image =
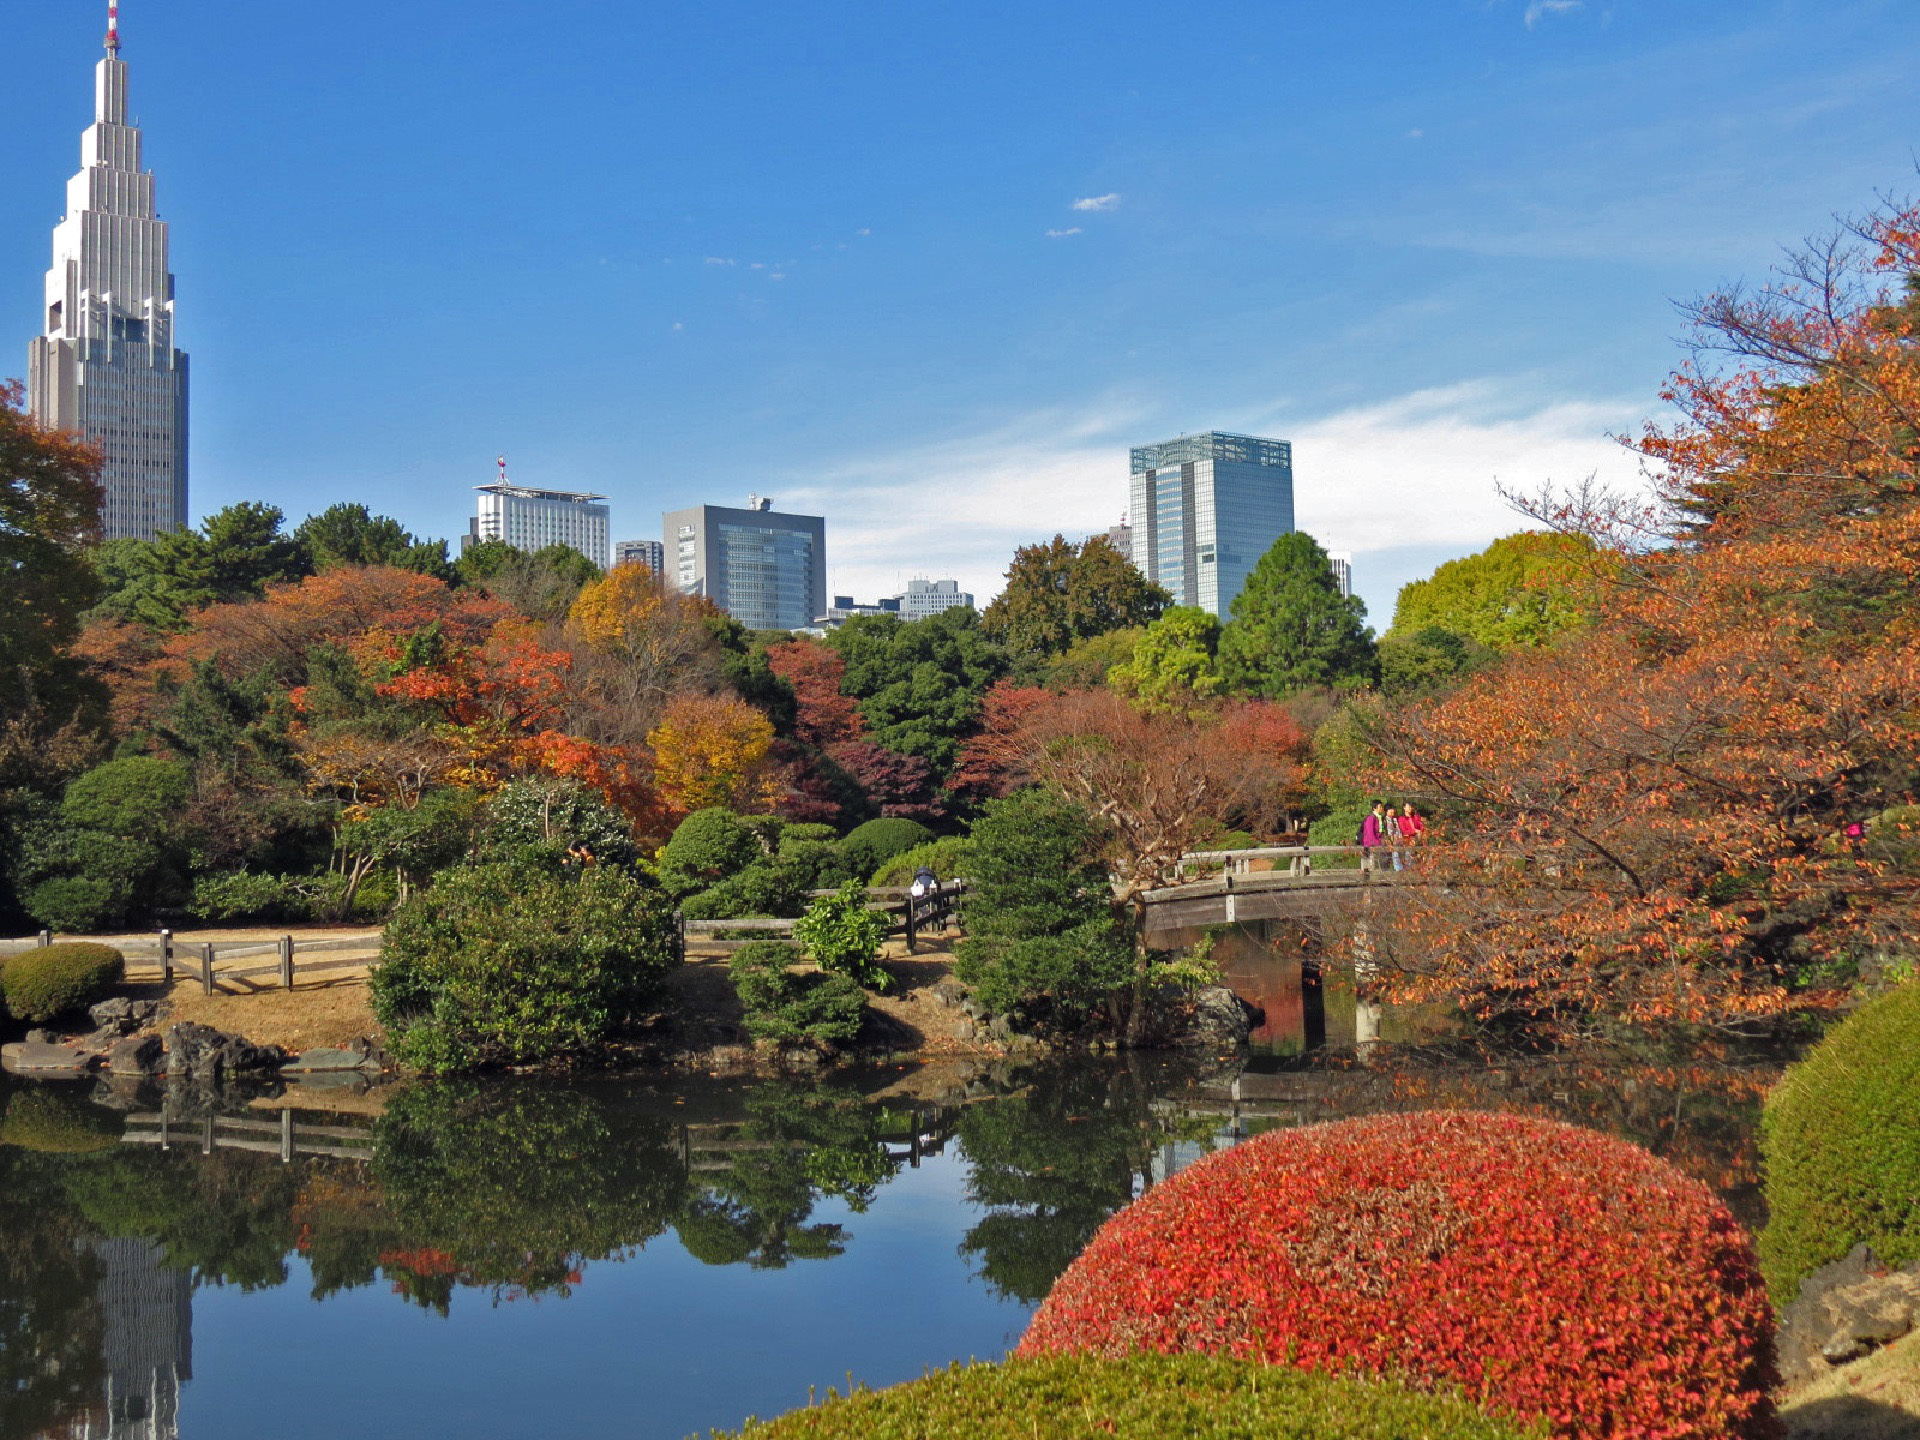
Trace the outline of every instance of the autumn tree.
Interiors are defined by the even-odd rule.
[[[1412,888],[1375,956],[1399,971],[1401,994],[1446,994],[1482,1017],[1523,1017],[1562,1031],[1678,1023],[1740,1030],[1805,1004],[1867,957],[1910,945],[1920,880],[1912,863],[1868,839],[1915,794],[1920,645],[1912,621],[1920,595],[1920,381],[1914,317],[1888,293],[1885,277],[1920,273],[1920,212],[1890,211],[1800,256],[1774,283],[1713,298],[1696,306],[1696,354],[1667,388],[1682,418],[1637,440],[1659,486],[1654,509],[1587,493],[1536,506],[1540,519],[1576,530],[1626,557],[1597,599],[1592,626],[1546,650],[1521,651],[1432,704],[1396,707],[1374,721],[1378,789],[1426,795],[1437,821],[1421,861],[1434,885]]]
[[[104,714],[99,689],[73,652],[82,614],[95,598],[96,580],[86,561],[86,550],[99,536],[98,454],[69,435],[41,428],[25,413],[18,383],[0,386],[0,921],[12,910],[5,872],[17,857],[16,839],[28,811],[56,796],[60,780],[93,758]]]
[[[1405,638],[1434,627],[1493,650],[1543,645],[1586,623],[1602,559],[1587,536],[1525,530],[1495,541],[1481,552],[1440,565],[1430,577],[1401,587],[1390,634]]]
[[[661,722],[648,739],[655,756],[655,782],[663,799],[681,815],[712,806],[747,812],[765,810],[775,795],[769,756],[774,736],[772,724],[762,712],[734,697],[681,696],[669,703]]]
[[[1051,541],[1018,549],[1006,574],[1007,586],[980,617],[984,634],[1016,654],[1062,655],[1077,641],[1120,629],[1148,625],[1172,599],[1168,592],[1148,579],[1102,535],[1076,544],[1057,534]]]
[[[1375,667],[1373,636],[1364,624],[1365,605],[1358,597],[1341,595],[1325,551],[1310,535],[1294,530],[1279,537],[1259,561],[1230,605],[1230,617],[1219,638],[1219,667],[1229,689],[1236,693],[1277,700],[1306,687],[1371,681]]]
[[[793,735],[800,743],[819,748],[864,738],[865,725],[856,700],[841,690],[847,667],[845,659],[836,649],[813,639],[797,638],[771,647],[766,652],[770,670],[791,688],[795,704]]]
[[[609,743],[638,743],[660,720],[670,700],[678,694],[719,694],[726,686],[727,656],[712,624],[711,602],[677,593],[641,565],[620,566],[583,586],[567,611],[566,637],[574,653],[567,705],[570,726],[587,737]]]

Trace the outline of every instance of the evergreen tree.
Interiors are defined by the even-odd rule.
[[[1325,551],[1310,535],[1297,531],[1282,535],[1261,559],[1230,606],[1231,620],[1220,633],[1219,666],[1229,688],[1239,694],[1278,699],[1308,686],[1365,683],[1374,677],[1376,661],[1372,631],[1364,625],[1365,607],[1359,597],[1341,596]]]
[[[1048,543],[1019,548],[1007,572],[1007,587],[980,617],[985,634],[1016,654],[1062,655],[1078,641],[1119,629],[1143,626],[1155,619],[1172,598],[1163,588],[1148,580],[1101,535],[1076,545],[1058,534]]]
[[[295,538],[309,550],[316,572],[348,565],[386,565],[427,574],[451,582],[455,568],[448,562],[446,541],[423,540],[407,532],[396,519],[371,514],[364,505],[341,503],[309,517],[295,530]]]

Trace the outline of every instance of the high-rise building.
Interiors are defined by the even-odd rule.
[[[104,55],[95,68],[95,122],[82,133],[82,168],[68,183],[66,213],[53,231],[52,264],[46,276],[44,332],[30,343],[28,409],[40,423],[79,434],[104,452],[102,525],[105,538],[150,538],[187,522],[188,454],[188,361],[174,345],[174,282],[168,267],[168,226],[157,218],[153,174],[141,168],[142,132],[128,123],[128,75],[120,54],[117,0],[112,0]]]
[[[534,552],[555,544],[570,546],[604,570],[609,567],[609,510],[600,494],[535,488],[509,482],[504,456],[498,460],[499,476],[495,483],[473,487],[478,492],[477,513],[470,521],[469,532],[462,540],[462,550],[486,540],[499,540],[519,550]]]
[[[895,600],[903,620],[911,621],[926,618],[951,608],[973,606],[974,598],[971,593],[960,591],[957,580],[949,579],[930,581],[924,578],[909,580],[906,590]]]
[[[1348,552],[1328,552],[1329,564],[1341,597],[1349,597],[1352,593],[1352,554]]]
[[[1131,449],[1129,503],[1132,557],[1141,572],[1170,591],[1176,604],[1198,606],[1224,619],[1251,570],[1277,539],[1294,528],[1290,442],[1217,432],[1207,432]]]
[[[670,581],[681,593],[705,595],[750,629],[793,630],[807,627],[826,612],[824,518],[773,512],[770,500],[755,495],[744,509],[705,505],[665,513],[662,530]]]
[[[665,573],[664,544],[657,540],[627,540],[614,543],[614,565],[642,564],[657,578]]]

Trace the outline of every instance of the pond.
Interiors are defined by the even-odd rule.
[[[80,1085],[0,1086],[0,1437],[502,1437],[597,1435],[673,1440],[783,1411],[834,1385],[895,1383],[952,1361],[1003,1356],[1054,1278],[1113,1210],[1204,1152],[1265,1129],[1376,1111],[1462,1105],[1553,1114],[1639,1140],[1712,1185],[1753,1218],[1757,1095],[1771,1072],[1716,1065],[1680,1070],[1617,1063],[1440,1061],[1374,1044],[1365,1064],[1352,1052],[1242,1063],[1122,1059],[1020,1068],[891,1067],[820,1083],[518,1080],[422,1084],[327,1100],[308,1094],[221,1099]]]

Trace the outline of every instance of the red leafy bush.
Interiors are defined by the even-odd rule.
[[[1710,1192],[1639,1147],[1576,1127],[1514,1115],[1428,1111],[1273,1132],[1199,1162],[1113,1217],[1053,1288],[1020,1345],[1020,1355],[1201,1351],[1317,1369],[1388,1374],[1417,1385],[1456,1386],[1488,1408],[1548,1421],[1557,1436],[1770,1438],[1779,1432],[1767,1392],[1773,1382],[1772,1319],[1747,1236]]]

